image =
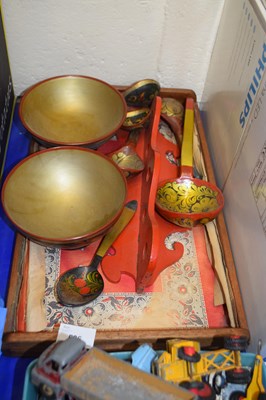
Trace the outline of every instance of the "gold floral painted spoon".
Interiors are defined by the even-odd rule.
[[[185,118],[181,154],[181,173],[179,178],[169,179],[159,183],[156,196],[156,210],[167,220],[175,224],[185,228],[191,228],[198,224],[204,224],[213,219],[220,213],[224,205],[224,201],[223,194],[217,186],[207,181],[199,179],[193,177],[193,151],[194,107],[194,100],[189,97],[186,102]]]
[[[117,164],[124,174],[126,178],[132,177],[139,173],[143,170],[145,166],[143,161],[138,154],[135,149],[141,129],[137,128],[129,133],[128,139],[125,145],[119,149],[109,154],[109,157]]]
[[[58,279],[55,285],[55,296],[60,303],[67,306],[80,306],[89,303],[99,296],[102,292],[104,287],[104,282],[102,276],[98,271],[98,267],[102,259],[105,255],[107,251],[116,239],[128,224],[133,217],[137,208],[137,200],[132,200],[126,204],[122,213],[119,219],[111,229],[104,237],[99,246],[98,249],[91,262],[88,266],[79,266],[71,269],[62,274]]]

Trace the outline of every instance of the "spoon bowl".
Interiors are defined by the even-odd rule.
[[[122,129],[123,128],[127,130],[131,130],[140,127],[142,127],[149,118],[151,113],[151,109],[146,107],[145,108],[141,108],[131,109],[127,112],[125,120],[122,125]]]
[[[160,90],[160,84],[156,80],[150,79],[144,79],[134,83],[126,89],[123,93],[124,98],[128,107],[150,107],[152,103],[154,98],[159,94]]]
[[[91,302],[97,298],[102,292],[104,287],[104,281],[102,275],[96,270],[92,270],[92,263],[88,266],[77,266],[61,275],[56,283],[55,290],[55,294],[57,298],[60,303],[66,306],[81,306]]]
[[[170,117],[174,117],[182,121],[183,121],[184,111],[184,107],[181,101],[175,99],[170,97],[164,97],[163,99],[162,97],[162,102],[161,113]]]
[[[113,153],[111,157],[113,161],[117,164],[124,174],[126,178],[128,178],[136,175],[143,171],[144,167],[144,163],[135,150],[131,145],[126,145],[121,148],[117,151]]]
[[[183,177],[170,180],[166,180],[160,183],[157,192],[156,205],[157,209],[162,216],[169,221],[185,228],[192,228],[198,224],[204,224],[215,218],[219,214],[223,207],[224,203],[223,196],[220,190],[214,185],[208,182],[194,178],[193,180]]]
[[[127,179],[128,178],[134,176],[138,174],[143,170],[145,165],[143,161],[138,154],[135,149],[139,135],[141,129],[137,128],[129,132],[128,140],[125,145],[116,151],[109,154],[111,158],[117,165],[121,170]]]

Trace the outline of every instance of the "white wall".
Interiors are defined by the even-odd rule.
[[[148,78],[157,79],[163,87],[191,88],[195,91],[200,102],[206,75],[224,0],[62,0],[2,0],[2,5],[13,80],[16,94],[20,93],[31,84],[48,77],[63,74],[84,74],[102,79],[112,84],[128,85],[139,79]]]

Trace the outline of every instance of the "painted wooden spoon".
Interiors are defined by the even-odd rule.
[[[132,200],[126,204],[124,209],[120,217],[116,223],[104,237],[99,246],[98,249],[91,262],[88,266],[79,266],[71,269],[60,275],[55,285],[55,296],[60,303],[67,306],[80,306],[91,302],[102,293],[104,286],[104,282],[102,276],[98,271],[98,267],[102,259],[105,255],[107,251],[116,239],[128,224],[133,217],[137,208],[137,200]]]

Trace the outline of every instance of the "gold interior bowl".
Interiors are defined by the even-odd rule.
[[[2,190],[2,202],[4,210],[7,216],[19,232],[33,241],[48,246],[64,248],[79,248],[87,245],[107,232],[118,219],[124,207],[127,193],[127,185],[124,175],[112,160],[90,149],[72,146],[65,146],[46,149],[28,156],[14,167],[5,179]]]
[[[23,94],[19,108],[19,112],[20,118],[24,126],[33,136],[39,142],[47,147],[55,146],[72,145],[85,146],[95,149],[114,135],[121,126],[126,118],[127,108],[124,98],[115,88],[103,81],[91,77],[74,75],[54,77],[40,82],[31,87]]]

